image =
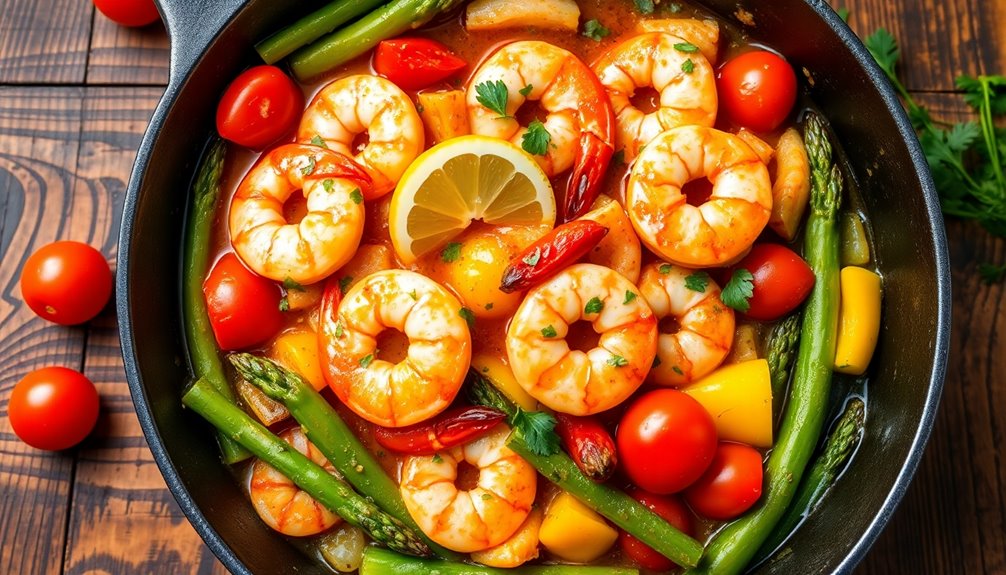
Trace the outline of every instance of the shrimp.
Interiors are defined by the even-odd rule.
[[[632,283],[636,283],[639,277],[642,255],[640,243],[624,210],[620,204],[605,194],[600,194],[593,205],[593,209],[582,217],[596,222],[608,228],[608,232],[596,247],[587,256],[588,262],[611,268],[622,275]]]
[[[626,189],[626,210],[642,242],[666,261],[688,267],[711,267],[724,265],[745,254],[767,224],[772,204],[772,192],[767,168],[748,144],[736,136],[710,128],[686,126],[664,132],[648,144],[634,163]],[[710,197],[699,206],[690,205],[682,188],[687,183],[704,176],[713,184]]]
[[[260,460],[256,460],[252,467],[250,482],[250,497],[255,509],[263,521],[277,531],[286,535],[300,537],[315,535],[334,526],[342,521],[340,517],[320,504],[308,494],[300,489],[288,478],[271,466]],[[329,472],[335,474],[335,469],[307,438],[299,427],[292,427],[281,433],[280,437],[300,452]]]
[[[534,398],[554,410],[576,415],[589,415],[609,409],[626,399],[641,385],[655,357],[657,341],[657,319],[633,284],[613,270],[592,264],[578,264],[569,267],[544,283],[530,290],[509,324],[506,339],[507,356],[518,384]],[[597,346],[586,352],[571,348],[565,339],[571,324],[579,320],[591,321],[594,332],[600,334]]]
[[[617,45],[599,59],[592,67],[606,89],[615,114],[617,125],[616,146],[624,149],[624,159],[629,161],[636,157],[642,148],[661,132],[684,125],[714,126],[717,114],[718,102],[713,70],[706,57],[696,50],[683,52],[680,48],[691,44],[672,34],[654,32],[635,36]],[[651,87],[659,93],[659,107],[648,114],[635,106],[631,100],[639,88]]]
[[[673,18],[669,19],[646,19],[638,22],[636,28],[639,33],[654,32],[661,32],[668,33],[681,38],[690,43],[695,45],[712,66],[716,65],[718,57],[718,45],[720,33],[718,21],[710,19],[701,20],[690,18]]]
[[[605,171],[614,150],[612,128],[614,122],[611,106],[602,86],[586,64],[569,51],[542,41],[517,41],[504,46],[482,63],[469,80],[467,92],[467,102],[472,133],[506,139],[520,146],[528,131],[514,116],[526,101],[537,101],[546,115],[543,125],[550,138],[544,154],[533,155],[547,176],[552,177],[573,168],[566,192],[566,221],[576,218],[589,209],[600,188]],[[499,81],[506,86],[505,116],[479,102],[481,88]]]
[[[451,403],[460,389],[468,369],[471,355],[471,335],[459,301],[444,288],[432,280],[414,272],[402,270],[387,270],[374,273],[353,286],[339,303],[339,282],[329,282],[322,302],[320,343],[326,380],[339,399],[357,414],[373,423],[387,427],[407,426],[436,415]],[[378,336],[386,330],[399,330],[409,341],[401,362],[395,363],[378,357]]]
[[[695,276],[695,270],[666,264],[653,263],[644,268],[639,285],[640,291],[658,319],[673,318],[677,331],[659,334],[655,363],[650,373],[651,380],[658,385],[683,386],[708,374],[721,364],[729,352],[733,341],[735,323],[734,312],[721,301],[719,285],[707,276]],[[706,282],[701,291],[689,286],[689,276]]]
[[[232,244],[237,254],[246,265],[258,274],[276,281],[292,280],[302,284],[310,284],[325,278],[352,258],[363,234],[365,213],[362,203],[362,191],[370,188],[371,178],[356,164],[341,154],[315,146],[289,144],[278,147],[262,156],[241,182],[231,201],[229,219],[229,230]],[[307,212],[298,223],[288,222],[284,212],[284,203],[298,190],[303,191]]]
[[[297,133],[297,140],[304,143],[323,141],[328,148],[352,157],[366,170],[373,180],[374,186],[364,199],[370,200],[382,196],[393,189],[406,169],[425,148],[425,132],[420,116],[408,95],[393,83],[381,77],[361,74],[339,79],[322,88],[303,114]],[[355,139],[366,131],[367,141],[357,154]]]
[[[529,514],[536,495],[537,475],[533,467],[505,445],[510,430],[503,424],[490,433],[474,441],[431,456],[413,456],[405,459],[401,473],[400,492],[409,513],[423,532],[436,543],[458,552],[476,552],[496,546],[510,538],[521,526]],[[478,470],[477,482],[472,489],[465,491],[456,486],[459,466],[463,461]]]
[[[808,155],[801,136],[797,130],[790,128],[785,131],[778,142],[776,153],[776,169],[772,192],[773,200],[769,226],[784,239],[791,241],[794,237],[807,205],[810,191],[810,167]]]

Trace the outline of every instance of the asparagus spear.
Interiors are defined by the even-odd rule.
[[[390,3],[377,9],[351,24],[294,53],[291,57],[290,64],[295,75],[302,80],[309,80],[356,57],[377,45],[381,40],[395,36],[423,25],[440,12],[447,10],[458,4],[458,0],[394,0]]]
[[[773,422],[781,411],[785,392],[800,335],[800,313],[798,312],[785,318],[774,326],[768,336],[767,351],[766,355],[770,372],[773,403]]]
[[[209,147],[193,188],[193,202],[188,219],[183,268],[183,304],[186,335],[190,359],[196,377],[205,379],[221,394],[230,401],[234,402],[234,393],[225,376],[206,309],[202,286],[209,262],[210,239],[216,214],[216,206],[220,190],[219,183],[223,168],[226,149],[224,142],[218,138]],[[228,464],[233,464],[250,457],[250,453],[225,435],[220,434],[218,438],[223,459]]]
[[[776,551],[799,525],[803,519],[814,512],[834,482],[861,438],[865,419],[865,404],[860,398],[854,398],[849,401],[834,430],[825,443],[822,454],[809,469],[794,500],[770,537],[762,546],[753,564],[759,563]]]
[[[540,448],[541,439],[533,436],[543,434],[538,425],[527,425],[529,415],[511,403],[503,394],[484,377],[472,370],[469,385],[469,396],[474,402],[501,410],[509,416],[514,425],[514,429],[507,441],[507,446],[531,464],[539,473],[618,526],[678,564],[689,567],[696,565],[702,554],[702,547],[700,543],[677,529],[620,490],[592,481],[583,474],[570,457],[560,450],[544,450]]]
[[[375,8],[384,2],[384,0],[337,0],[311,13],[255,45],[256,51],[267,64],[273,64],[300,48],[315,41],[322,36],[330,33],[340,26]]]
[[[425,559],[403,556],[379,547],[368,547],[364,552],[362,563],[359,570],[360,575],[510,575],[518,571],[521,575],[638,575],[638,570],[631,568],[605,567],[593,567],[578,565],[547,565],[523,566],[518,569],[504,569],[461,563],[453,563],[441,560]]]
[[[381,508],[404,523],[420,535],[439,557],[457,559],[458,555],[435,544],[425,536],[407,511],[397,486],[383,470],[380,464],[349,428],[329,403],[297,374],[287,370],[269,360],[245,353],[229,355],[228,359],[242,377],[271,398],[284,404],[302,428],[308,438],[359,493],[370,498]]]
[[[412,555],[425,556],[430,554],[430,549],[413,530],[394,517],[386,513],[370,500],[357,494],[344,481],[329,473],[275,435],[222,395],[206,379],[198,379],[183,395],[182,402],[225,434],[286,476],[320,503],[353,525],[362,529],[374,540],[396,551]]]
[[[839,236],[836,213],[841,200],[842,178],[839,168],[832,161],[832,150],[821,119],[816,114],[809,114],[806,121],[805,137],[812,170],[811,210],[805,235],[805,257],[817,279],[805,306],[795,372],[777,441],[766,464],[763,500],[746,515],[723,528],[709,544],[701,565],[691,573],[733,574],[741,572],[769,536],[791,502],[821,433],[830,389],[836,342],[839,304]]]

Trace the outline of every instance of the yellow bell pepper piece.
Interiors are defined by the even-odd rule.
[[[864,268],[850,266],[842,269],[840,274],[841,304],[834,370],[839,372],[856,376],[864,374],[870,362],[879,336],[881,308],[881,279],[877,274]]]
[[[310,383],[318,391],[325,387],[326,383],[322,373],[318,357],[318,339],[315,333],[308,331],[295,331],[285,333],[277,338],[273,345],[271,355],[280,365],[297,373]]]
[[[541,543],[553,554],[564,560],[579,563],[586,563],[592,561],[605,554],[615,542],[618,535],[617,530],[607,524],[603,518],[567,492],[562,492],[552,500],[546,511],[539,535]]]
[[[536,508],[531,511],[523,523],[513,535],[505,541],[493,547],[480,551],[471,553],[471,557],[474,561],[487,566],[501,568],[514,568],[538,557],[539,535],[544,516],[541,510]]]
[[[500,358],[484,353],[479,353],[472,357],[471,366],[480,374],[487,378],[509,399],[526,411],[537,411],[537,401],[518,384],[510,368]]]
[[[722,367],[681,390],[699,402],[713,418],[720,439],[748,444],[757,447],[768,448],[772,446],[772,403],[771,380],[768,364],[765,359],[756,359]]]

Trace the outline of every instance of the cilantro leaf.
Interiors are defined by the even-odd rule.
[[[606,363],[611,366],[616,367],[623,367],[629,365],[628,360],[621,356],[614,353],[607,361]]]
[[[494,112],[498,114],[501,119],[511,117],[507,114],[508,90],[506,85],[501,79],[494,82],[487,81],[475,86],[477,96],[476,97],[477,102]]]
[[[475,327],[475,323],[476,319],[474,313],[470,309],[466,307],[459,308],[459,315],[465,320],[468,325],[469,329],[473,329]]]
[[[316,167],[316,160],[313,156],[309,156],[308,164],[304,167],[300,169],[303,176],[307,176],[311,175],[314,171]]]
[[[519,94],[524,97],[527,98],[532,91],[533,89],[533,85],[531,84],[527,84],[526,86],[518,90]]]
[[[691,74],[695,69],[695,65],[693,61],[689,58],[682,63],[681,68],[682,71],[687,74]]]
[[[343,336],[344,332],[344,328],[341,322],[342,321],[337,321],[335,327],[335,329],[334,334],[336,338],[340,338]]]
[[[284,278],[282,283],[283,287],[288,291],[297,291],[301,292],[305,291],[303,285],[297,282],[288,276]]]
[[[695,45],[691,43],[687,42],[682,42],[674,44],[675,50],[685,53],[694,53],[699,51],[699,48]]]
[[[361,190],[359,188],[355,188],[350,194],[350,197],[355,204],[361,204],[364,200]]]
[[[708,273],[704,271],[697,271],[685,277],[685,284],[686,288],[692,291],[703,293],[708,285],[710,280]]]
[[[753,294],[753,276],[751,272],[743,268],[739,268],[734,271],[726,285],[721,292],[721,298],[724,304],[736,310],[743,312],[747,312],[750,307],[749,300]]]
[[[435,464],[439,464],[443,462],[443,458],[442,457],[439,453],[435,453],[432,457],[431,461]]]
[[[366,368],[373,362],[374,358],[374,354],[368,354],[359,360],[359,364],[361,367]]]
[[[661,264],[658,268],[658,272],[662,275],[666,275],[670,273],[673,267],[671,264],[663,263],[665,264]]]
[[[332,179],[325,179],[322,183],[324,189],[327,193],[331,193],[333,191],[334,187],[334,180]]]
[[[522,135],[521,146],[528,154],[543,156],[547,153],[548,147],[551,141],[551,136],[545,127],[543,123],[538,120],[534,120],[527,126],[527,131]]]
[[[557,336],[557,332],[553,325],[549,325],[540,330],[543,337],[548,338],[553,338]]]
[[[278,305],[279,311],[284,312],[288,311],[290,306],[288,298],[284,295],[281,299]]]
[[[530,412],[517,408],[517,412],[514,414],[512,427],[517,428],[526,442],[530,451],[538,455],[545,456],[552,455],[559,452],[560,446],[559,438],[554,430],[556,423],[555,418],[548,413],[540,412]]]
[[[450,242],[441,250],[440,257],[444,263],[450,263],[454,262],[459,258],[462,245],[460,242]]]
[[[623,303],[624,304],[628,304],[635,300],[637,296],[638,295],[634,292],[627,290],[625,293],[625,297]]]
[[[310,141],[311,144],[319,147],[328,148],[328,147],[325,141],[319,134],[315,134]]]
[[[638,11],[642,14],[651,14],[654,12],[655,8],[654,0],[634,0],[634,3]]]
[[[604,306],[604,302],[597,297],[592,297],[586,304],[584,310],[584,314],[592,314],[599,313],[603,310]]]
[[[610,30],[602,25],[597,19],[591,19],[584,23],[582,35],[595,41],[600,42],[604,38],[610,35]]]

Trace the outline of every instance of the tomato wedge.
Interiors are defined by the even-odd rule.
[[[466,61],[457,56],[446,46],[436,41],[424,38],[398,38],[379,42],[373,58],[373,67],[376,72],[405,90],[418,90],[446,80],[467,66]]]

